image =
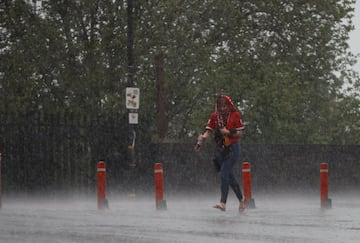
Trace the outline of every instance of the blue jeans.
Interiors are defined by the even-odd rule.
[[[223,161],[220,170],[221,187],[220,185],[221,193],[221,198],[220,202],[225,203],[226,203],[228,195],[229,190],[229,186],[231,187],[239,201],[241,201],[243,197],[240,187],[238,182],[234,176],[233,171],[234,166],[237,160],[240,156],[240,145],[239,143],[235,143],[229,146],[231,146],[231,152],[229,156],[224,160]]]

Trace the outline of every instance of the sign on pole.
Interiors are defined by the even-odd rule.
[[[133,111],[135,112],[129,112],[129,124],[138,124],[138,115],[137,111]]]
[[[140,92],[139,88],[126,87],[126,108],[129,109],[139,109]]]

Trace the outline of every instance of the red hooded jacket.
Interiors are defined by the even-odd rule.
[[[206,127],[207,130],[214,131],[219,128],[224,127],[229,130],[235,129],[238,130],[242,130],[244,129],[244,125],[243,125],[241,116],[239,112],[234,105],[232,101],[229,96],[223,95],[221,95],[217,97],[215,110],[216,111],[211,114],[207,124]],[[221,99],[226,99],[228,108],[227,117],[223,117],[219,111],[218,102]],[[239,141],[239,137],[230,137],[230,145]]]

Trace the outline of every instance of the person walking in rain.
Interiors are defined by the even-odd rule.
[[[197,153],[201,150],[201,144],[214,134],[216,146],[215,153],[213,161],[217,170],[220,172],[220,185],[221,193],[220,202],[213,207],[219,209],[222,211],[226,211],[226,205],[229,189],[231,187],[239,201],[239,212],[243,212],[246,208],[245,201],[238,182],[233,173],[233,169],[236,162],[240,155],[240,146],[239,142],[244,128],[240,114],[234,105],[230,97],[223,95],[219,95],[216,99],[215,111],[210,116],[205,128],[205,132],[197,137],[197,143],[194,148]]]

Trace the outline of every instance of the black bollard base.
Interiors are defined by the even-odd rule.
[[[158,201],[158,205],[157,209],[160,210],[167,210],[167,207],[166,200],[160,200]]]
[[[244,199],[246,200],[247,208],[252,209],[256,208],[255,205],[255,200],[252,198],[248,199]]]
[[[99,209],[108,209],[109,208],[109,204],[107,199],[106,198],[102,200],[101,200],[99,205]]]
[[[326,198],[328,199],[325,199],[323,203],[322,208],[327,209],[333,208],[332,207],[332,200],[330,198]]]

